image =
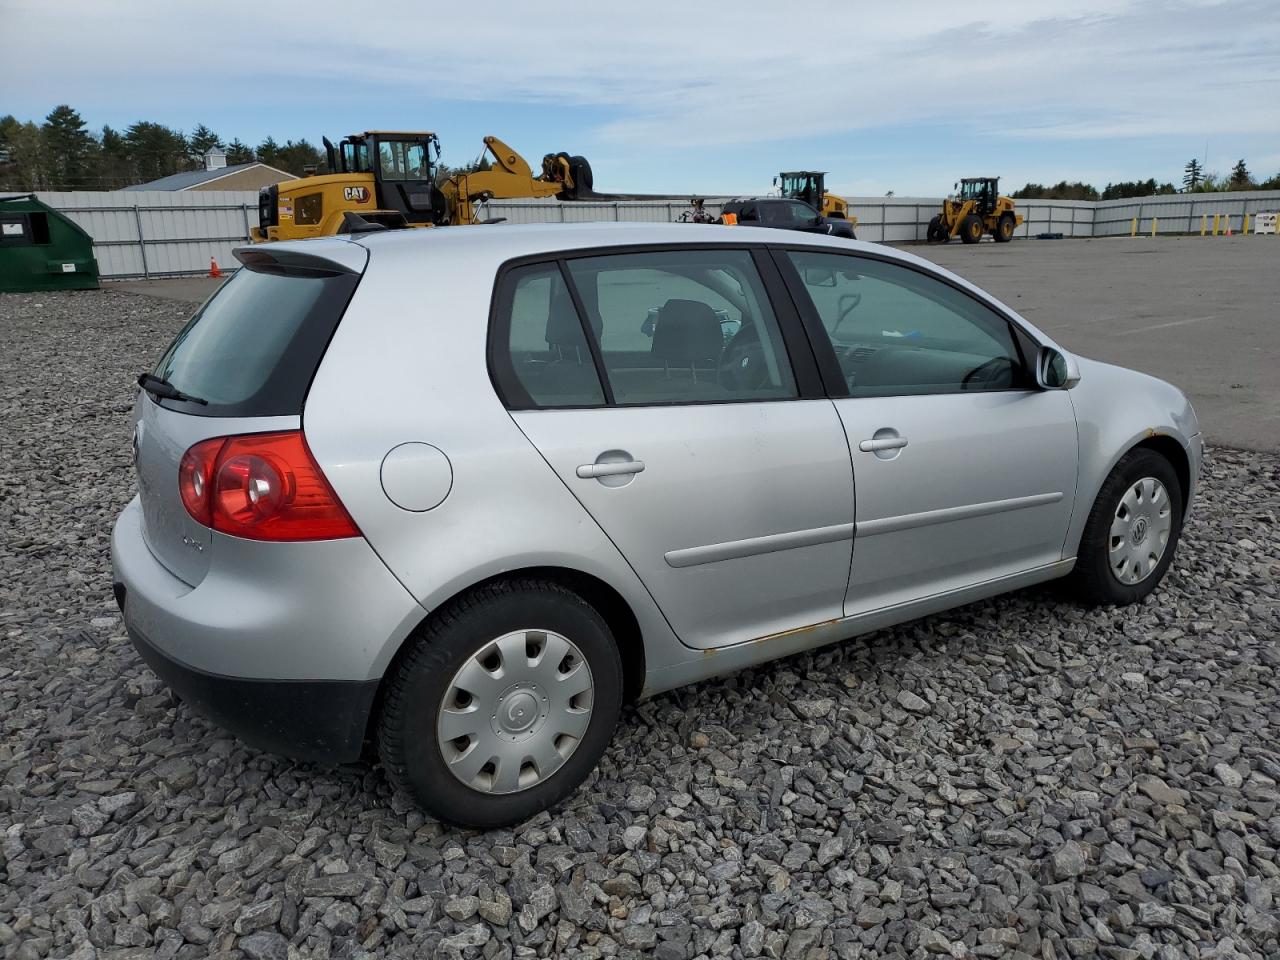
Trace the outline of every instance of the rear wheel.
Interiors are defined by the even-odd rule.
[[[994,236],[995,242],[1009,242],[1013,237],[1015,226],[1015,219],[1012,214],[1004,213],[999,219]]]
[[[965,219],[961,226],[960,232],[963,243],[970,244],[978,243],[981,239],[984,231],[983,222],[977,215],[970,214]]]
[[[486,586],[452,603],[433,616],[389,674],[378,730],[378,751],[391,781],[438,819],[483,829],[518,823],[567,796],[589,775],[608,745],[617,722],[623,691],[621,662],[610,630],[596,610],[576,595],[552,582],[520,580]]]
[[[1138,449],[1126,454],[1107,477],[1092,507],[1080,544],[1071,583],[1080,598],[1092,604],[1129,604],[1139,601],[1156,588],[1172,561],[1181,532],[1183,509],[1181,489],[1175,471],[1167,459],[1152,450]]]

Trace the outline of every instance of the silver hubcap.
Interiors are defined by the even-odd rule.
[[[574,752],[589,727],[593,703],[593,687],[590,669],[580,650],[570,640],[552,631],[528,629],[511,632],[492,641],[465,662],[451,680],[438,716],[437,743],[447,766],[457,779],[480,792],[506,794],[527,789],[553,775]]]
[[[1137,584],[1151,575],[1163,556],[1172,530],[1171,505],[1166,488],[1158,479],[1147,477],[1136,482],[1126,490],[1115,513],[1109,539],[1109,564],[1113,574],[1121,583],[1128,585]]]

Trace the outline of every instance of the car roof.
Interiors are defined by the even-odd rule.
[[[349,265],[354,246],[368,250],[369,262],[416,277],[424,275],[456,277],[475,273],[476,268],[496,271],[505,262],[523,257],[548,256],[587,250],[607,253],[609,249],[634,246],[715,245],[739,247],[769,244],[826,248],[833,252],[860,253],[905,264],[945,278],[1016,315],[1016,311],[970,281],[929,260],[884,244],[762,226],[740,227],[697,223],[584,222],[568,223],[497,224],[456,227],[393,230],[267,244],[273,250],[291,251]],[[1018,318],[1045,343],[1054,341],[1022,317]],[[256,245],[239,250],[262,249]]]
[[[405,269],[420,274],[425,262],[449,271],[475,267],[487,262],[495,269],[510,259],[599,249],[602,253],[613,247],[689,244],[739,246],[767,243],[824,247],[851,252],[873,252],[878,256],[918,263],[938,273],[940,268],[906,252],[876,244],[820,234],[764,227],[738,227],[715,224],[623,222],[499,224],[380,231],[269,244],[273,250],[297,252],[345,264],[350,262],[353,243],[367,250],[370,263],[395,268],[401,260]]]

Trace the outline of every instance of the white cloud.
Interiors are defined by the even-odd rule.
[[[277,100],[282,111],[307,96],[333,96],[352,83],[376,102],[377,90],[393,88],[431,98],[597,107],[612,114],[588,138],[621,151],[629,145],[659,142],[673,149],[838,134],[898,124],[955,122],[989,134],[1042,140],[1275,133],[1280,123],[1280,23],[1273,0],[1155,2],[1151,0],[998,0],[979,4],[932,0],[874,5],[833,0],[785,5],[776,1],[619,4],[511,4],[425,5],[419,0],[384,0],[368,5],[318,0],[302,5],[223,0],[214,6],[169,0],[103,3],[98,0],[6,0],[10,42],[0,72],[0,86],[9,91],[47,90],[44,96],[78,103],[80,90],[116,90],[140,100],[140,116],[155,97]]]

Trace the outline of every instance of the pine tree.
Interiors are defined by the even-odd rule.
[[[226,148],[226,160],[229,165],[241,164],[254,162],[256,158],[253,149],[236,138],[229,143]]]
[[[212,130],[203,124],[197,124],[188,139],[190,159],[198,166],[202,166],[205,153],[216,147],[220,149],[223,145],[219,136]]]
[[[85,123],[76,110],[65,104],[54,108],[47,116],[41,130],[46,155],[50,190],[70,190],[97,186],[89,181],[94,172],[98,144],[85,129]]]
[[[1203,169],[1200,163],[1197,159],[1193,158],[1185,165],[1183,184],[1185,192],[1194,192],[1200,185],[1203,181],[1204,177]]]
[[[187,160],[187,139],[181,132],[160,124],[140,120],[128,128],[124,138],[128,146],[136,174],[144,180],[157,179],[184,170]]]
[[[270,166],[277,166],[281,149],[280,145],[275,141],[273,137],[269,136],[259,144],[255,151],[257,160],[260,162]]]
[[[100,139],[100,154],[99,175],[103,189],[118,189],[138,182],[128,143],[122,134],[106,124],[103,128]]]
[[[1228,186],[1229,189],[1238,190],[1242,190],[1251,188],[1253,184],[1251,175],[1248,170],[1244,159],[1242,158],[1233,167]]]

